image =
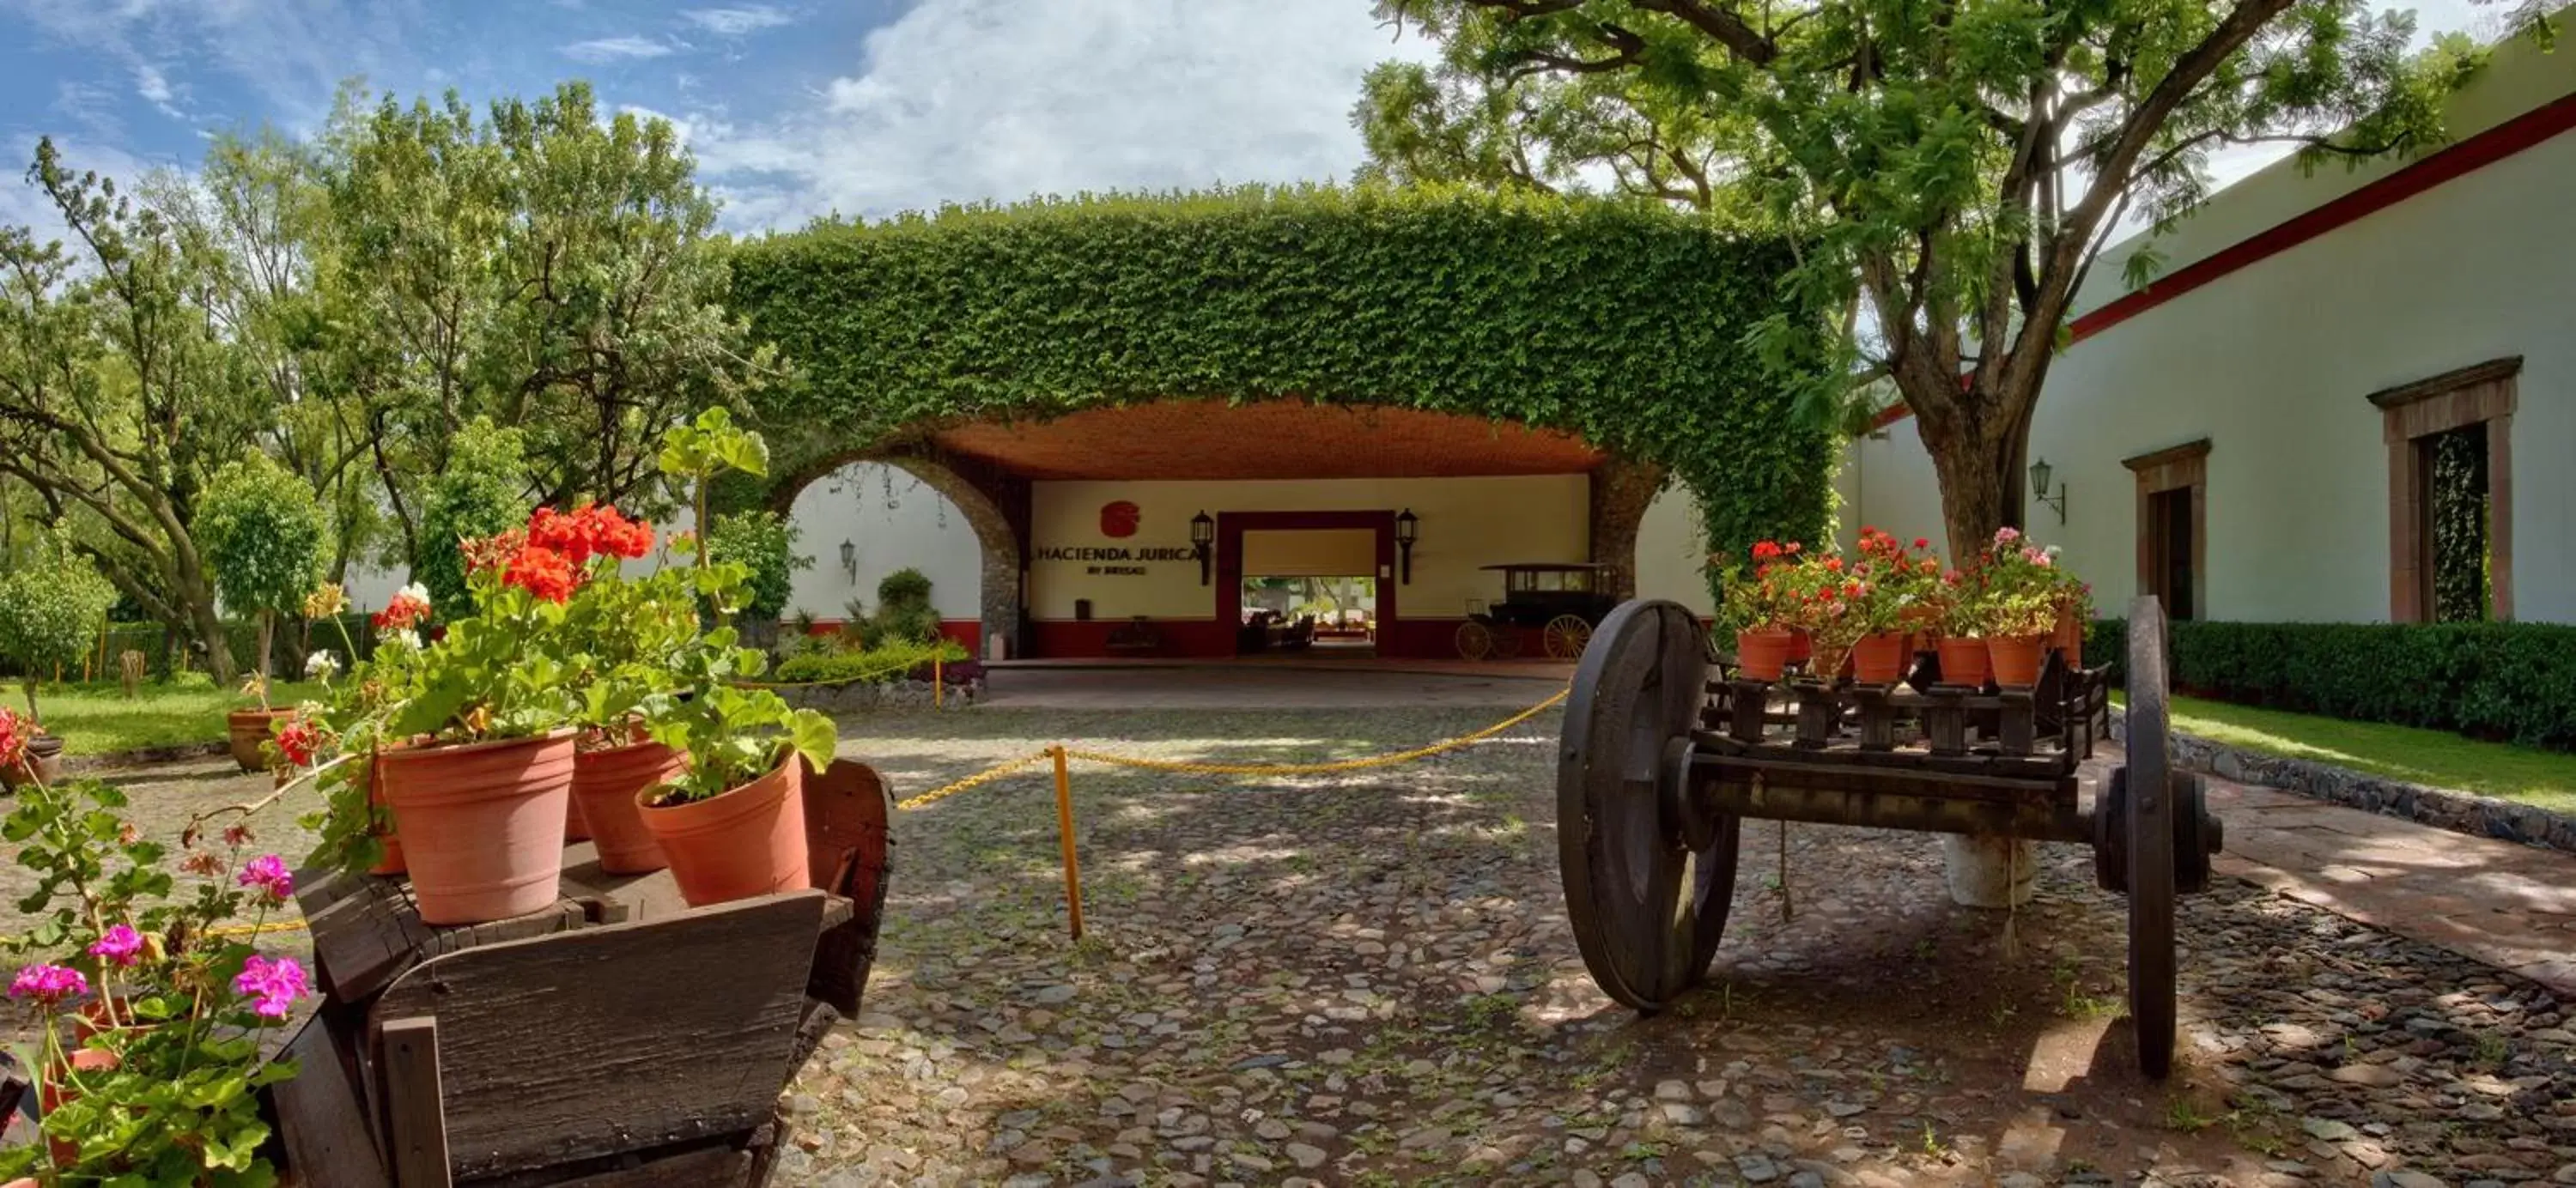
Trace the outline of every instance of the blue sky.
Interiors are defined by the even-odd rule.
[[[53,134],[76,164],[128,176],[154,165],[191,165],[210,134],[271,124],[295,133],[315,128],[345,77],[408,96],[456,88],[478,105],[498,94],[535,95],[570,77],[591,79],[605,104],[662,113],[680,125],[735,227],[791,226],[830,210],[874,216],[938,203],[1099,188],[1149,188],[1345,177],[1361,155],[1346,115],[1366,67],[1393,54],[1424,54],[1422,42],[1398,45],[1364,0],[703,0],[663,3],[630,0],[0,0],[0,147],[9,169],[0,187],[0,221],[28,221],[30,196],[15,181],[39,134]]]
[[[935,204],[1087,189],[1180,187],[1346,177],[1361,153],[1346,116],[1364,69],[1390,56],[1424,56],[1428,47],[1380,25],[1364,0],[522,0],[0,0],[0,222],[46,222],[16,178],[40,133],[54,135],[75,164],[129,178],[154,165],[190,166],[210,134],[271,124],[301,134],[318,124],[343,78],[409,96],[456,88],[478,105],[498,94],[537,95],[566,77],[590,78],[606,104],[661,113],[679,124],[736,229],[791,226],[828,211],[872,217]],[[2419,5],[2425,31],[2466,27],[2483,15],[2459,0]],[[2257,151],[2218,162],[2222,177],[2238,176],[2274,153]]]

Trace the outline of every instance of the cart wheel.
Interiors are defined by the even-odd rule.
[[[1495,637],[1493,632],[1482,623],[1471,620],[1460,625],[1454,637],[1455,646],[1459,657],[1469,661],[1481,661],[1491,657],[1495,649]]]
[[[1544,627],[1543,642],[1547,657],[1556,660],[1574,660],[1581,656],[1592,635],[1592,625],[1581,617],[1573,614],[1564,614],[1551,619]]]
[[[1700,982],[1723,935],[1736,875],[1740,818],[1698,812],[1686,801],[1691,729],[1703,696],[1706,669],[1698,624],[1686,608],[1668,601],[1625,603],[1606,618],[1581,659],[1565,715],[1557,781],[1560,866],[1571,925],[1586,965],[1601,990],[1620,1003],[1648,1013],[1664,1009]]]
[[[2126,671],[2128,690],[2126,771],[2123,791],[2129,915],[2129,1002],[2141,1070],[2151,1079],[2162,1079],[2170,1073],[2176,1032],[2174,792],[2170,778],[2164,614],[2152,595],[2138,598],[2132,608]]]

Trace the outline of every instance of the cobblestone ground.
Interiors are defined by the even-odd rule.
[[[795,1185],[1077,1183],[2012,1185],[2124,1182],[2410,1186],[2576,1184],[2576,1040],[2563,1007],[2537,988],[2469,961],[2234,882],[2183,904],[2185,1068],[2167,1087],[2134,1076],[2119,1023],[2124,906],[2092,887],[2087,851],[2048,847],[2038,903],[2017,914],[2008,956],[2002,918],[1947,905],[1934,838],[1853,830],[1793,827],[1786,838],[1791,919],[1781,918],[1779,832],[1749,825],[1734,921],[1708,991],[1651,1021],[1609,1003],[1584,975],[1563,916],[1555,859],[1551,713],[1491,743],[1410,766],[1322,778],[1239,781],[1082,768],[1076,778],[1090,933],[1078,946],[1065,939],[1051,793],[1039,772],[902,815],[884,950],[863,1015],[830,1038],[790,1095],[798,1139],[780,1181]],[[1469,707],[1263,713],[1016,711],[999,708],[845,720],[846,747],[913,793],[1057,739],[1121,752],[1239,762],[1370,754],[1481,728],[1503,712]],[[117,773],[146,832],[173,838],[192,813],[257,797],[266,785],[217,758]],[[300,857],[309,792],[262,814],[259,845]],[[16,929],[25,872],[0,864],[0,928]]]
[[[791,1094],[798,1135],[782,1180],[797,1184],[1714,1184],[1859,1185],[2107,1183],[2464,1185],[2576,1183],[2576,1043],[2561,1005],[2533,985],[2235,882],[2184,904],[2185,1068],[2164,1087],[2131,1072],[2120,1013],[2125,907],[2092,887],[2087,850],[2048,847],[2038,901],[2011,920],[1948,906],[1932,837],[1820,827],[1788,830],[1784,921],[1779,831],[1749,825],[1734,921],[1708,991],[1647,1021],[1605,1000],[1585,976],[1565,922],[1556,872],[1550,714],[1498,741],[1419,764],[1334,777],[1243,781],[1084,768],[1075,777],[1090,932],[1079,945],[1065,938],[1051,794],[1042,775],[995,784],[901,816],[885,947],[863,1014],[831,1037]],[[845,747],[914,793],[1057,739],[1134,753],[1235,762],[1364,754],[1465,732],[1502,715],[1470,708],[1274,713],[1008,711],[847,721]]]

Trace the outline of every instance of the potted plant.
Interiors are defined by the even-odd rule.
[[[1755,543],[1751,551],[1755,567],[1750,575],[1739,566],[1729,565],[1721,578],[1719,618],[1735,634],[1738,675],[1749,679],[1778,682],[1791,658],[1792,634],[1782,594],[1789,576],[1781,571],[1794,563],[1784,560],[1784,547],[1768,540]]]
[[[1985,630],[1995,683],[2004,688],[2026,689],[2036,686],[2044,660],[2046,646],[2055,633],[2061,611],[2062,590],[2054,547],[2043,549],[2029,542],[2015,529],[2005,526],[1986,547],[1981,561],[1976,613]]]
[[[1891,534],[1864,526],[1857,539],[1857,557],[1842,591],[1869,630],[1855,641],[1853,655],[1856,681],[1889,685],[1903,679],[1912,668],[1918,636],[1936,630],[1940,564],[1935,558],[1917,554],[1929,549],[1929,540],[1918,538],[1911,549]]]
[[[449,623],[443,635],[407,660],[402,691],[387,690],[382,716],[370,725],[376,742],[370,782],[394,816],[421,919],[439,925],[474,923],[539,911],[556,899],[575,742],[570,726],[574,696],[563,659],[555,651],[567,601],[583,577],[565,554],[514,530],[464,545],[474,614]]]
[[[1936,645],[1942,684],[1982,690],[1990,678],[1991,666],[1981,600],[1981,569],[1955,570],[1944,571],[1932,596],[1937,612],[1940,635]]]
[[[667,865],[636,804],[639,791],[675,778],[685,768],[687,754],[652,738],[642,728],[648,710],[676,694],[682,653],[697,642],[702,597],[717,592],[711,584],[739,574],[727,567],[666,567],[639,581],[622,578],[619,563],[648,555],[654,547],[654,531],[608,507],[584,507],[563,515],[541,508],[531,523],[531,536],[559,548],[590,568],[589,576],[567,605],[562,649],[576,690],[574,725],[579,732],[571,786],[572,819],[567,825],[567,840],[592,839],[601,870],[611,873],[645,873]]]
[[[762,674],[767,658],[757,650],[737,646],[738,632],[726,624],[695,637],[673,655],[677,691],[645,702],[645,721],[652,740],[686,754],[687,765],[668,779],[637,793],[636,802],[687,903],[699,906],[811,885],[800,782],[804,765],[822,769],[830,764],[837,739],[830,720],[810,709],[792,710],[775,691],[738,685]],[[658,464],[673,481],[688,486],[699,531],[674,537],[669,547],[689,553],[706,610],[721,625],[730,623],[747,597],[749,570],[738,563],[714,564],[705,545],[709,487],[716,476],[729,470],[765,475],[767,450],[759,435],[734,427],[725,409],[715,408],[665,435]]]
[[[255,616],[257,629],[253,663],[244,690],[258,701],[258,708],[232,711],[227,720],[233,756],[246,772],[264,767],[263,747],[284,711],[268,704],[271,652],[278,615],[295,609],[320,580],[330,536],[330,522],[309,486],[263,453],[253,451],[221,468],[211,481],[192,521],[191,532],[214,572],[218,594],[229,611]]]
[[[31,557],[0,575],[0,654],[20,666],[28,715],[18,733],[25,763],[0,770],[0,784],[17,788],[35,771],[49,780],[58,778],[63,739],[43,732],[37,694],[44,675],[78,663],[94,641],[116,596],[113,586],[87,560],[75,552],[67,533],[58,531],[39,541]]]
[[[276,855],[248,856],[252,833],[244,823],[220,831],[221,846],[202,845],[202,816],[180,836],[180,868],[197,879],[176,897],[168,847],[123,819],[123,793],[100,782],[28,785],[4,826],[35,891],[20,907],[40,923],[7,945],[23,962],[9,979],[8,997],[29,1013],[16,1059],[38,1082],[41,1142],[0,1147],[0,1177],[43,1183],[251,1184],[276,1182],[277,1172],[259,1153],[270,1132],[257,1101],[261,1087],[294,1077],[294,1062],[264,1060],[262,1031],[284,1024],[308,989],[306,971],[292,958],[261,955],[247,941],[289,898],[293,880]],[[0,742],[0,764],[23,765],[23,755]],[[248,917],[248,933],[218,931],[217,924]]]
[[[2085,633],[2094,613],[2091,584],[2058,566],[2059,614],[2052,645],[2060,652],[2067,669],[2080,671],[2083,666],[2083,649]]]

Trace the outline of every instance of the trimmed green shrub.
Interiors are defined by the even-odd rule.
[[[948,639],[935,643],[893,643],[867,650],[806,652],[788,658],[777,667],[774,679],[783,683],[824,682],[852,682],[889,683],[915,676],[926,678],[934,656],[952,664],[970,659],[963,646]]]
[[[2539,623],[2354,624],[2197,622],[2172,624],[2172,673],[2176,691],[2196,696],[2350,719],[2450,730],[2469,737],[2576,751],[2576,626]],[[2125,661],[2126,622],[2102,619],[2088,632],[2087,658]]]
[[[709,556],[714,563],[742,563],[750,572],[743,617],[760,623],[774,624],[792,597],[793,572],[814,566],[813,558],[796,555],[794,547],[801,530],[773,510],[756,510],[716,516],[709,531]]]
[[[41,721],[35,687],[59,668],[74,668],[95,644],[116,591],[86,558],[73,551],[68,535],[57,533],[42,543],[31,558],[0,576],[0,654],[14,663],[23,675],[30,715]]]
[[[411,576],[429,591],[434,615],[443,621],[468,614],[469,596],[459,541],[484,537],[525,525],[533,509],[526,493],[527,467],[523,434],[513,428],[496,427],[488,418],[478,417],[453,437],[447,466],[430,481],[421,514],[417,555],[412,558]]]
[[[777,479],[791,486],[927,426],[962,419],[1041,419],[1095,407],[1177,399],[1296,400],[1423,409],[1568,431],[1627,459],[1661,465],[1699,496],[1711,552],[1737,557],[1759,538],[1819,540],[1827,522],[1837,442],[1825,427],[1805,423],[1747,335],[1801,295],[1780,283],[1796,261],[1789,242],[1648,202],[1439,188],[1306,187],[1155,196],[1111,195],[946,210],[863,226],[828,222],[801,233],[748,241],[734,253],[731,307],[795,364],[794,378],[752,394],[755,415],[783,432]]]
[[[313,488],[263,453],[253,452],[222,467],[213,478],[195,514],[190,530],[213,570],[218,593],[226,610],[252,619],[258,625],[250,672],[270,673],[272,642],[278,617],[293,613],[321,582],[333,531]]]

